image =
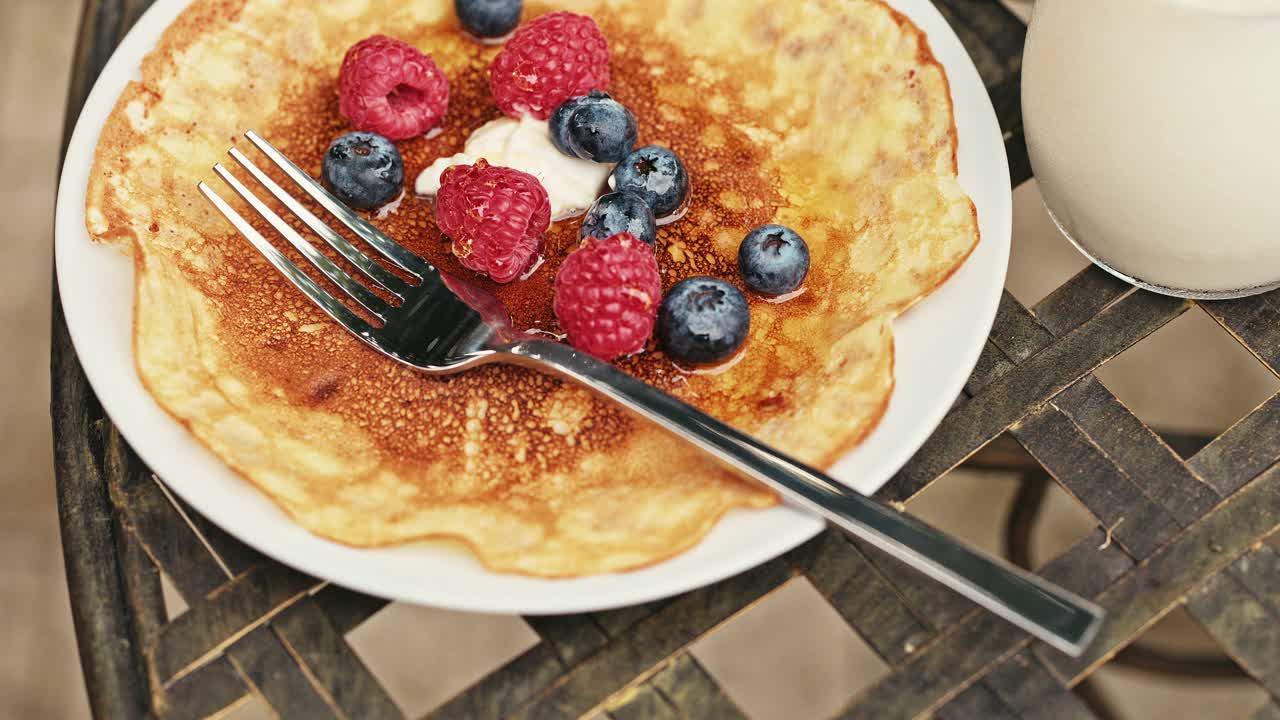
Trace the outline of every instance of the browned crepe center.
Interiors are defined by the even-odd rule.
[[[528,443],[515,457],[506,453],[486,454],[500,493],[527,476],[574,467],[583,450],[603,451],[627,434],[633,419],[607,401],[592,398],[571,445],[551,427],[530,421],[530,402],[541,404],[562,382],[524,369],[492,365],[451,379],[433,378],[392,362],[332,327],[326,316],[297,293],[281,294],[282,280],[238,234],[211,235],[234,274],[191,273],[206,294],[219,295],[219,317],[230,352],[260,375],[263,389],[282,388],[290,401],[335,413],[378,440],[380,447],[406,461],[435,460],[466,443],[466,405],[480,401],[489,407],[482,421],[496,436],[524,426]],[[658,98],[666,78],[690,77],[689,60],[668,43],[633,40],[613,45],[614,78],[609,90],[639,117],[642,144],[659,143],[673,148],[686,164],[694,185],[687,217],[660,229],[657,249],[665,290],[686,276],[711,275],[739,284],[734,247],[717,247],[716,232],[726,230],[739,241],[746,230],[769,222],[781,201],[777,181],[762,166],[769,152],[732,126],[721,124],[693,98],[689,108]],[[460,152],[473,129],[501,115],[489,95],[488,64],[497,50],[471,41],[448,22],[419,28],[397,28],[397,36],[434,54],[450,79],[450,107],[441,136],[397,143],[405,162],[407,195],[397,210],[380,220],[375,212],[369,218],[385,232],[447,272],[467,277],[498,295],[510,311],[516,328],[560,332],[552,311],[553,279],[564,257],[577,247],[581,218],[553,223],[542,251],[546,261],[528,280],[497,284],[461,267],[435,224],[431,200],[413,196],[413,178],[436,159]],[[259,131],[308,172],[319,177],[320,160],[331,140],[351,129],[338,112],[335,68],[319,68],[284,99],[272,123]],[[745,405],[722,385],[681,371],[651,343],[647,351],[618,362],[623,369],[722,418],[733,419],[784,409],[788,395],[776,394]],[[733,374],[779,378],[790,368],[813,364],[823,349],[757,335]],[[741,117],[748,112],[735,101],[742,91],[731,81],[720,89],[731,114]],[[778,308],[788,314],[812,312],[814,295],[806,293]],[[825,267],[817,262],[808,286],[825,287]],[[651,75],[645,57],[662,57],[662,78]],[[321,332],[295,332],[312,323],[325,326]],[[265,236],[274,236],[268,224],[257,222]],[[853,229],[832,227],[832,234],[847,234]]]

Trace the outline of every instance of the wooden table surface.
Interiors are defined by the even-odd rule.
[[[1113,659],[1182,671],[1245,673],[1267,690],[1272,700],[1253,715],[1256,720],[1280,720],[1280,556],[1274,536],[1280,517],[1280,394],[1214,439],[1162,436],[1134,416],[1092,373],[1196,303],[1138,291],[1091,267],[1028,309],[1006,292],[990,339],[960,401],[928,442],[879,494],[904,504],[960,463],[1017,469],[1027,477],[1008,534],[1016,540],[1033,517],[1047,478],[1057,482],[1097,520],[1095,532],[1039,569],[1040,574],[1100,603],[1110,614],[1098,638],[1083,658],[1070,659],[857,541],[830,530],[793,552],[713,586],[644,606],[584,615],[525,618],[541,641],[429,714],[438,718],[683,717],[732,718],[743,714],[687,649],[737,612],[804,575],[891,669],[886,676],[848,701],[841,718],[1090,718],[1106,711],[1086,685],[1089,674]],[[284,718],[398,718],[404,715],[343,637],[384,606],[385,601],[326,584],[260,556],[173,499],[119,436],[89,387],[70,341],[55,290],[52,353],[53,417],[58,494],[67,575],[85,679],[96,718],[201,717],[218,714],[256,693]],[[1005,135],[1015,185],[1030,178],[1019,109],[1019,68],[1025,27],[994,0],[934,0],[970,49],[994,101]],[[97,74],[149,0],[87,0],[75,60],[64,142]],[[1272,372],[1280,372],[1280,293],[1199,305]],[[1132,645],[1149,626],[1182,605],[1222,647],[1225,657],[1195,664]],[[170,619],[160,595],[159,568],[169,576],[190,609]]]

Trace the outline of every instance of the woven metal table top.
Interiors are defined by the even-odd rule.
[[[992,334],[965,392],[930,440],[880,493],[886,499],[909,504],[917,494],[965,461],[1051,477],[1090,511],[1098,530],[1038,570],[1044,576],[1102,604],[1110,617],[1088,654],[1076,660],[1061,654],[866,546],[830,530],[789,554],[719,584],[664,601],[605,613],[525,619],[541,641],[430,713],[437,718],[736,717],[743,713],[688,650],[690,644],[794,579],[804,576],[891,669],[882,679],[849,699],[841,718],[1089,718],[1097,715],[1074,688],[1168,612],[1184,605],[1236,664],[1272,696],[1253,718],[1280,720],[1280,547],[1280,395],[1274,396],[1220,435],[1184,446],[1149,428],[1092,375],[1096,369],[1192,307],[1193,302],[1137,291],[1093,267],[1077,275],[1030,309],[1005,293]],[[400,718],[404,713],[344,638],[386,602],[332,586],[271,561],[236,541],[170,496],[117,433],[91,391],[71,345],[55,291],[52,361],[57,483],[67,572],[86,683],[96,717],[204,717],[221,713],[255,693],[284,718]],[[1002,123],[1015,185],[1030,178],[1019,110],[1019,69],[1025,26],[993,0],[933,0],[964,40],[986,83]],[[145,0],[87,0],[74,64],[66,136],[111,51],[149,3]],[[1280,373],[1280,294],[1200,306],[1272,372]],[[162,569],[190,607],[168,618],[159,587]]]

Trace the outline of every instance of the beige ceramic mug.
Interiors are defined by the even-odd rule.
[[[1028,150],[1048,209],[1066,236],[1097,264],[1135,284],[1165,294],[1202,298],[1240,297],[1280,287],[1280,0],[1040,0],[1035,4],[1023,61],[1023,109]]]

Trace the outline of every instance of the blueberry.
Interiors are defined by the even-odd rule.
[[[523,4],[522,0],[454,0],[455,11],[464,28],[473,35],[482,38],[501,38],[513,31],[520,22]]]
[[[599,162],[618,162],[630,153],[636,142],[638,133],[636,119],[632,113],[605,92],[595,90],[587,95],[570,98],[556,108],[549,121],[551,128],[553,142],[565,155]]]
[[[399,151],[391,141],[377,134],[365,132],[353,132],[340,137],[331,144],[323,159],[322,172],[325,183],[335,196],[350,207],[368,210],[388,203],[400,193],[404,178],[404,165]]]
[[[684,165],[673,151],[659,146],[645,146],[634,151],[619,163],[612,174],[616,190],[632,190],[642,195],[653,210],[656,217],[661,218],[671,215],[681,208],[689,192],[689,178]]]
[[[800,235],[786,226],[770,224],[753,229],[742,241],[738,254],[738,270],[748,287],[763,294],[775,296],[793,292],[800,287],[808,272],[810,265],[810,254],[806,243]]]
[[[571,157],[578,157],[570,147],[567,136],[568,122],[573,113],[591,99],[591,95],[598,93],[604,95],[602,91],[594,91],[590,94],[573,97],[566,100],[554,109],[548,120],[552,143],[560,152]]]
[[[664,351],[675,360],[691,363],[715,363],[731,357],[741,346],[748,336],[750,316],[747,300],[736,287],[720,279],[709,277],[694,277],[682,281],[674,286],[661,303],[657,324],[659,339]]]
[[[602,196],[595,201],[584,217],[581,228],[581,237],[608,238],[620,233],[627,232],[642,241],[652,246],[656,243],[656,222],[652,211],[640,196],[631,192],[612,192]]]

